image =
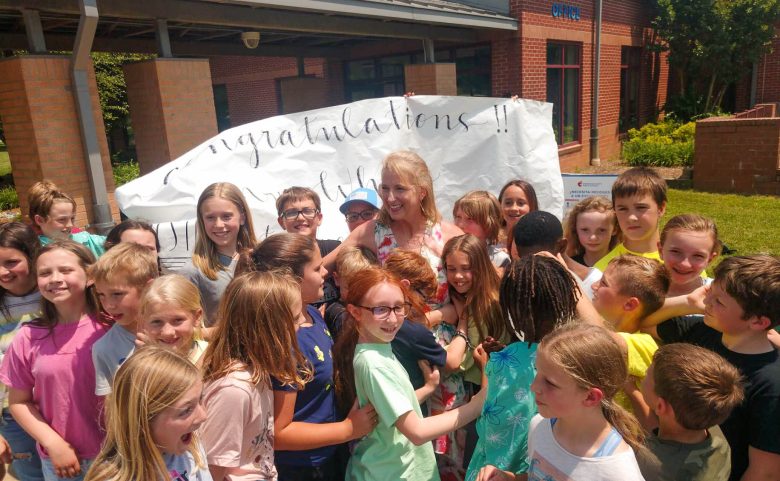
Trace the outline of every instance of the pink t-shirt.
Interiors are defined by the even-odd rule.
[[[209,464],[228,468],[225,479],[232,481],[251,481],[259,479],[274,481],[278,478],[274,463],[273,439],[274,435],[273,408],[273,392],[269,383],[249,384],[250,376],[247,371],[236,371],[223,378],[208,384],[204,390],[204,402],[209,416],[200,429],[201,440],[206,451]]]
[[[16,389],[33,391],[33,398],[44,420],[65,440],[73,447],[80,459],[92,459],[98,454],[104,433],[100,426],[102,400],[94,394],[95,372],[91,354],[92,345],[109,329],[93,317],[85,316],[77,322],[56,325],[50,333],[49,329],[26,324],[22,326],[5,355],[0,370],[0,382]],[[38,449],[43,457],[49,457],[39,444]]]

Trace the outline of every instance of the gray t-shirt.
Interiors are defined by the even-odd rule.
[[[92,352],[92,356],[96,374],[96,378],[95,394],[99,396],[106,396],[112,392],[112,383],[115,375],[120,366],[134,351],[136,335],[119,325],[115,323],[108,332],[93,345]]]
[[[186,262],[178,273],[187,278],[196,285],[200,293],[205,316],[203,323],[203,327],[210,327],[214,325],[216,321],[216,315],[220,300],[225,289],[232,279],[236,268],[237,258],[226,256],[219,254],[219,262],[227,269],[218,271],[216,280],[210,279],[192,263],[191,259]]]

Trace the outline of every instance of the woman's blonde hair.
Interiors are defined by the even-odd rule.
[[[207,235],[201,209],[204,202],[214,197],[228,200],[236,207],[240,215],[244,216],[245,221],[239,228],[236,247],[237,251],[253,247],[257,242],[255,236],[251,212],[245,198],[237,186],[226,182],[210,184],[200,195],[197,205],[197,235],[192,260],[193,264],[209,279],[216,280],[218,271],[226,269],[219,261],[217,248]]]
[[[294,311],[296,304],[301,305],[300,285],[291,277],[277,273],[256,271],[242,274],[234,278],[227,287],[220,303],[218,319],[223,320],[217,324],[214,336],[205,353],[203,362],[204,382],[215,381],[238,369],[245,369],[251,374],[251,384],[263,383],[270,386],[270,377],[277,379],[280,383],[300,389],[311,379],[312,373],[298,346],[295,327],[300,312]]]
[[[489,336],[500,339],[506,335],[499,298],[500,279],[488,255],[485,242],[471,234],[465,234],[450,239],[444,246],[442,253],[442,264],[447,266],[447,257],[455,251],[463,252],[469,259],[470,267],[473,277],[472,286],[469,292],[465,294],[458,293],[451,284],[449,290],[449,297],[463,301],[465,307],[464,314],[468,318],[469,324],[474,323],[482,340]]]
[[[139,313],[142,319],[146,319],[153,314],[155,306],[172,306],[197,315],[198,319],[195,327],[194,340],[200,340],[200,321],[202,321],[203,311],[199,289],[186,278],[178,274],[168,274],[153,280],[148,286],[141,297]]]
[[[101,450],[88,471],[85,479],[91,481],[124,481],[169,479],[163,456],[153,439],[152,426],[154,419],[175,403],[200,380],[200,371],[185,358],[176,352],[156,346],[146,346],[139,349],[121,365],[114,379],[112,393],[108,395],[105,406],[106,437]],[[205,460],[200,457],[198,435],[194,433],[189,450],[199,468],[205,467]]]
[[[613,234],[609,244],[609,250],[612,250],[619,240],[620,234],[620,230],[612,203],[610,200],[602,196],[592,196],[579,201],[569,212],[566,217],[564,225],[564,236],[567,242],[566,254],[570,256],[576,256],[584,254],[584,248],[580,242],[577,233],[577,218],[579,214],[594,211],[608,214],[610,218],[613,229]]]
[[[601,410],[605,418],[618,432],[626,443],[637,453],[643,449],[644,436],[637,419],[614,401],[614,397],[624,384],[629,375],[626,354],[614,339],[609,331],[602,327],[578,323],[570,323],[554,330],[543,338],[538,349],[546,354],[556,364],[564,369],[582,389],[596,388],[602,391]]]
[[[500,205],[497,198],[492,194],[486,191],[471,191],[456,201],[453,208],[453,217],[455,217],[459,209],[470,218],[474,220],[484,231],[486,235],[486,242],[489,244],[496,244],[500,233],[502,220]]]
[[[441,215],[436,207],[432,179],[428,166],[420,156],[410,151],[397,151],[389,154],[383,161],[382,172],[388,171],[397,175],[406,182],[418,190],[418,196],[421,190],[425,195],[419,204],[425,218],[432,223],[438,223],[441,219]],[[390,225],[392,220],[384,202],[378,217],[378,222],[385,225]]]

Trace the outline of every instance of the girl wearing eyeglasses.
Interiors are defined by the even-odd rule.
[[[426,388],[415,392],[403,367],[393,355],[390,344],[410,311],[408,287],[394,275],[380,268],[371,268],[356,274],[351,278],[347,301],[348,314],[343,335],[351,337],[356,343],[352,365],[354,372],[354,392],[360,405],[372,404],[378,417],[378,425],[370,434],[357,443],[347,467],[346,481],[358,481],[379,479],[417,481],[439,481],[439,476],[431,440],[443,434],[458,428],[475,419],[481,410],[485,394],[476,395],[468,404],[437,416],[422,417],[419,403],[436,379],[436,374],[429,373]]]

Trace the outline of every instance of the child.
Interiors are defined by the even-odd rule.
[[[493,195],[486,191],[471,191],[456,201],[453,208],[454,224],[462,229],[464,233],[472,234],[486,242],[490,259],[501,277],[503,271],[510,262],[510,256],[498,246],[498,239],[501,227],[501,210],[499,202]]]
[[[175,350],[196,365],[200,365],[201,358],[208,344],[201,338],[200,331],[203,314],[201,300],[198,289],[184,277],[176,274],[169,274],[153,280],[144,291],[140,305],[141,332],[140,339]]]
[[[183,357],[173,351],[154,346],[142,347],[120,367],[116,375],[113,392],[107,397],[106,412],[106,440],[96,460],[87,473],[87,481],[132,481],[139,480],[212,481],[212,477],[206,467],[205,456],[196,432],[206,418],[206,411],[201,400],[203,387],[199,370]]]
[[[670,278],[669,297],[689,294],[699,287],[710,284],[712,280],[706,277],[705,269],[720,252],[721,246],[716,225],[712,220],[695,214],[683,214],[671,218],[665,225],[660,237],[659,248],[660,254]]]
[[[378,261],[374,253],[368,249],[363,247],[344,246],[346,247],[340,250],[336,259],[336,272],[333,273],[333,278],[339,291],[340,298],[327,306],[324,314],[324,318],[335,344],[341,329],[343,318],[346,314],[344,300],[348,286],[348,279],[356,272],[374,265],[378,265]]]
[[[619,229],[615,213],[609,200],[600,196],[593,196],[584,199],[576,204],[568,213],[565,222],[564,236],[567,240],[566,254],[574,261],[586,267],[591,267],[615,247],[618,240]]]
[[[475,480],[481,468],[486,465],[495,465],[498,469],[518,473],[528,472],[527,451],[527,423],[538,412],[529,389],[536,373],[534,363],[539,342],[555,328],[575,318],[577,302],[576,285],[575,281],[566,269],[553,258],[532,255],[522,257],[511,264],[501,284],[500,300],[507,331],[511,333],[512,342],[502,350],[491,354],[484,371],[487,378],[485,404],[476,425],[479,438],[466,474],[467,481]]]
[[[608,327],[616,331],[618,337],[617,341],[627,349],[627,361],[631,382],[627,383],[624,390],[618,393],[617,402],[626,409],[631,409],[647,429],[654,427],[654,421],[650,416],[650,409],[643,400],[639,388],[658,346],[650,335],[639,332],[642,320],[662,306],[669,284],[668,274],[659,262],[639,256],[621,255],[610,262],[603,276],[593,287],[593,306],[603,319]]]
[[[502,211],[502,220],[501,224],[502,228],[500,239],[510,255],[514,244],[513,236],[515,223],[527,213],[538,210],[538,202],[535,190],[531,184],[523,180],[516,179],[510,181],[504,185],[500,191],[498,198]]]
[[[204,325],[208,328],[216,323],[216,313],[222,293],[233,276],[239,252],[243,249],[252,248],[256,242],[251,212],[245,199],[239,188],[229,182],[213,183],[205,189],[200,196],[197,205],[197,233],[195,246],[191,260],[183,266],[179,273],[196,285],[200,293],[205,314]],[[209,331],[205,330],[204,336],[209,339]]]
[[[0,382],[9,387],[9,409],[16,420],[38,443],[45,480],[68,478],[83,479],[84,472],[98,453],[103,436],[99,423],[101,404],[99,397],[95,395],[95,370],[91,355],[92,346],[109,329],[97,319],[98,304],[86,271],[94,261],[92,253],[83,245],[67,240],[54,240],[42,248],[36,262],[37,284],[43,298],[41,317],[22,326],[5,355],[0,372]]]
[[[317,239],[317,230],[322,221],[321,204],[319,195],[310,188],[293,186],[284,190],[276,201],[279,225],[287,232],[301,234],[309,237],[316,241],[323,258],[333,251],[340,245],[340,241],[334,240],[325,240]],[[317,304],[329,303],[339,299],[338,289],[332,276],[327,276],[323,297]]]
[[[657,335],[664,343],[677,342],[689,342],[716,352],[734,365],[745,379],[745,399],[720,426],[731,448],[732,466],[730,480],[774,478],[780,470],[780,423],[774,422],[780,415],[780,355],[767,339],[767,331],[780,323],[780,258],[767,255],[730,257],[724,260],[715,268],[715,277],[704,298],[704,319],[674,318],[657,326]]]
[[[312,379],[301,389],[272,379],[274,392],[275,461],[280,481],[291,480],[311,480],[326,481],[343,479],[342,444],[361,437],[373,429],[373,408],[352,409],[344,420],[339,416],[334,392],[332,347],[333,343],[326,325],[319,311],[309,304],[321,298],[326,272],[317,245],[312,238],[299,234],[282,233],[269,236],[255,248],[242,264],[259,271],[280,271],[294,276],[300,285],[304,319],[300,322],[296,336],[298,345],[312,372]]]
[[[89,270],[88,276],[95,285],[95,289],[103,311],[114,321],[114,326],[93,346],[92,357],[96,375],[95,395],[104,396],[111,392],[111,383],[119,366],[133,353],[138,328],[141,297],[145,287],[159,275],[155,258],[147,248],[134,243],[123,243],[106,252]]]
[[[127,219],[117,225],[107,234],[104,246],[106,251],[123,242],[132,242],[141,245],[150,251],[155,256],[155,261],[159,263],[159,253],[160,247],[157,233],[149,223],[131,219]]]
[[[298,323],[304,320],[299,285],[290,277],[268,272],[249,272],[236,277],[228,286],[220,306],[221,318],[231,321],[218,323],[214,337],[204,357],[204,404],[209,414],[200,431],[206,451],[210,471],[215,480],[232,479],[276,479],[277,475],[274,465],[274,429],[273,394],[270,375],[281,383],[301,389],[308,379],[299,373],[298,366],[305,366],[305,360],[297,345],[295,332]]]
[[[649,167],[636,167],[626,171],[619,175],[612,187],[612,201],[622,235],[622,241],[596,263],[594,267],[603,273],[611,259],[623,254],[631,254],[659,260],[658,245],[659,236],[658,231],[658,225],[665,212],[667,199],[667,185],[664,179]]]
[[[358,443],[349,462],[346,480],[378,479],[439,480],[432,446],[428,441],[464,425],[477,417],[482,405],[483,395],[477,395],[467,404],[437,416],[422,418],[418,399],[403,368],[393,356],[390,344],[409,311],[407,288],[398,278],[380,268],[372,268],[355,275],[350,281],[347,309],[349,314],[343,335],[351,338],[358,345],[354,350],[353,368],[357,398],[361,405],[372,404],[376,408],[379,424],[372,433]]]
[[[37,234],[27,225],[20,222],[10,222],[0,226],[0,362],[22,324],[40,316],[40,302],[41,296],[33,268],[40,246]],[[9,413],[6,387],[0,384],[0,395],[2,399],[2,423],[0,423],[0,433],[7,441],[13,453],[19,455],[12,462],[14,472],[21,481],[42,481],[41,462],[35,446],[35,440],[27,434]]]
[[[372,189],[360,187],[351,192],[345,199],[339,208],[340,212],[345,215],[345,219],[350,233],[360,225],[369,221],[375,219],[381,207],[381,202],[376,191]]]
[[[515,225],[513,235],[516,256],[522,257],[536,254],[543,251],[556,255],[564,251],[567,242],[563,235],[563,228],[559,219],[549,212],[536,210],[522,217]]]
[[[29,216],[33,224],[41,233],[39,237],[41,244],[45,245],[56,239],[69,239],[86,246],[97,258],[104,253],[105,237],[82,231],[73,232],[76,208],[76,204],[72,197],[62,191],[51,181],[44,180],[33,184],[28,192]]]
[[[651,453],[649,466],[639,458],[640,466],[646,478],[679,481],[728,481],[731,466],[729,445],[718,425],[726,419],[734,408],[742,402],[743,394],[739,371],[719,355],[700,347],[683,343],[664,345],[655,353],[653,361],[642,384],[642,392],[659,420],[659,428],[647,437],[646,443]]]

